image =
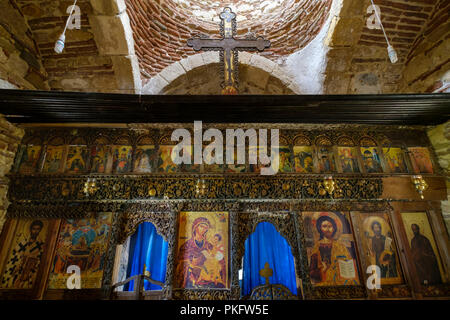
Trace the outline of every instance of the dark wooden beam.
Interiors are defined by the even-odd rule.
[[[353,95],[282,95],[202,96],[174,96],[85,93],[12,90],[0,90],[0,113],[5,115],[8,120],[14,123],[165,123],[173,122],[188,123],[198,120],[213,123],[275,123],[345,123],[378,124],[430,125],[442,123],[450,118],[450,94]]]

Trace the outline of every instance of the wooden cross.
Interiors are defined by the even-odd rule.
[[[268,262],[266,262],[264,268],[259,271],[260,277],[261,275],[264,279],[265,277],[265,285],[270,284],[269,278],[273,275],[273,271],[270,267]]]
[[[220,25],[220,33],[223,39],[214,39],[195,37],[188,40],[187,44],[196,51],[204,50],[213,51],[219,51],[220,53],[222,68],[223,71],[222,94],[238,94],[238,51],[246,50],[250,51],[254,50],[263,51],[265,49],[270,47],[270,41],[266,40],[262,37],[249,37],[245,39],[235,39],[236,31],[236,14],[232,12],[231,8],[226,7],[220,15],[221,22]]]

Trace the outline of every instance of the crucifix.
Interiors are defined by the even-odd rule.
[[[251,36],[244,39],[235,39],[236,31],[236,14],[227,6],[219,16],[221,20],[220,27],[220,33],[223,39],[215,39],[196,37],[189,39],[187,44],[196,51],[204,50],[213,51],[219,51],[220,53],[223,77],[222,88],[222,94],[229,95],[238,94],[238,51],[246,50],[251,51],[257,50],[261,52],[270,47],[270,41],[266,40],[262,37],[257,37]]]

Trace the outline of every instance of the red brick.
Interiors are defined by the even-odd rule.
[[[418,12],[422,11],[423,6],[418,6],[410,5],[402,3],[392,1],[384,0],[376,0],[376,4],[381,5],[388,6],[394,8],[411,11],[415,11]]]
[[[164,4],[166,9],[161,11],[159,5],[152,1],[146,1],[130,0],[127,10],[133,21],[132,25],[136,46],[141,46],[145,43],[158,47],[158,51],[151,51],[154,56],[150,55],[148,51],[136,50],[142,68],[153,67],[142,74],[154,74],[164,65],[157,66],[148,58],[152,57],[158,61],[166,63],[172,63],[194,53],[192,49],[186,46],[187,39],[198,33],[217,38],[219,34],[219,29],[216,23],[201,21],[170,2]],[[282,18],[287,22],[271,24],[268,29],[266,20],[253,21],[251,14],[242,13],[248,16],[249,20],[238,24],[238,35],[243,36],[247,31],[247,27],[251,26],[251,31],[259,35],[265,34],[272,42],[284,47],[284,51],[280,50],[284,55],[289,54],[306,45],[320,29],[324,22],[332,0],[316,2],[312,0],[305,0],[300,2],[288,1],[283,4],[290,9],[282,11],[278,14],[271,14],[271,19]],[[309,15],[304,12],[297,14],[301,5],[309,8]],[[140,21],[145,18],[151,27],[143,31],[138,29],[148,25]],[[276,59],[276,54],[271,50],[264,54]],[[275,30],[281,30],[276,36],[272,36]],[[311,35],[306,34],[305,30],[309,30]],[[165,58],[168,52],[171,58]],[[326,7],[326,10],[321,10]]]

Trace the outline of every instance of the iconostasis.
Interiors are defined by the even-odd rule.
[[[166,280],[159,298],[170,299],[240,299],[238,271],[241,267],[245,241],[260,222],[270,222],[287,241],[294,257],[299,299],[415,299],[449,297],[449,238],[441,214],[440,201],[446,199],[445,181],[424,130],[410,128],[356,127],[352,129],[280,130],[279,173],[269,177],[260,176],[261,164],[175,165],[170,157],[174,144],[165,130],[42,128],[28,129],[20,147],[10,178],[8,218],[1,235],[0,266],[0,297],[8,299],[40,299],[111,298],[111,285],[119,281],[118,271],[123,265],[124,244],[142,222],[151,222],[168,244]],[[217,259],[205,259],[194,284],[185,274],[190,265],[189,252],[194,249],[195,228],[208,228],[208,242]],[[81,289],[67,289],[68,267],[75,265],[81,269]],[[379,266],[382,288],[373,291],[367,287],[369,266]],[[411,179],[418,174],[429,186],[420,193]]]

